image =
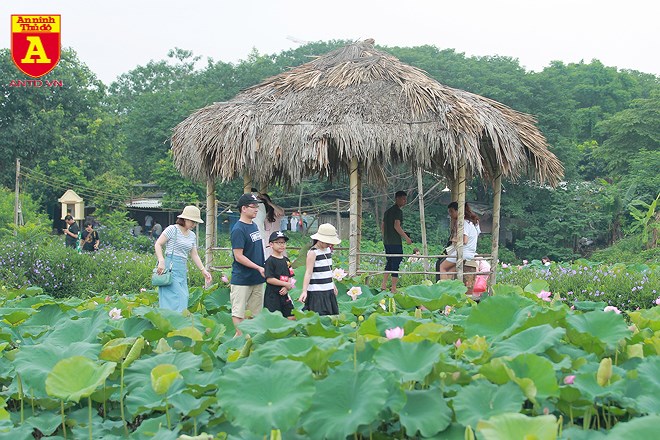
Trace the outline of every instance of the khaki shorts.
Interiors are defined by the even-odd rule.
[[[260,312],[263,307],[265,284],[252,285],[230,285],[230,298],[231,302],[232,316],[243,319],[245,318],[245,313],[246,309],[250,310],[255,317]]]

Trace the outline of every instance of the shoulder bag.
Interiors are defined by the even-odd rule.
[[[158,274],[157,267],[152,271],[151,285],[158,287],[171,285],[172,281],[173,255],[174,245],[176,241],[176,237],[178,233],[178,228],[179,227],[175,226],[175,236],[174,241],[172,245],[172,251],[170,255],[171,257],[170,264],[169,268],[165,270],[162,274]]]

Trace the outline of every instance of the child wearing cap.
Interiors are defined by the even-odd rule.
[[[332,251],[330,246],[340,244],[340,240],[333,225],[327,223],[319,226],[318,232],[311,236],[314,244],[307,254],[305,275],[302,288],[302,292],[299,300],[305,304],[304,310],[314,311],[321,315],[335,315],[339,314],[337,299],[337,290],[332,277]]]
[[[265,263],[266,288],[264,300],[264,307],[271,312],[279,311],[283,316],[295,321],[295,317],[292,316],[293,304],[288,292],[294,287],[293,271],[290,261],[284,254],[286,247],[286,243],[289,239],[285,234],[280,231],[274,231],[269,238],[269,242],[271,250],[271,254],[268,258]]]

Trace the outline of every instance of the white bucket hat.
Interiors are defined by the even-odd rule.
[[[311,238],[322,242],[334,245],[341,243],[341,239],[337,235],[335,227],[332,224],[326,223],[320,225],[316,234],[312,235]]]
[[[201,218],[201,214],[199,209],[195,206],[189,205],[184,208],[182,213],[176,217],[186,219],[196,222],[201,224],[205,222]]]

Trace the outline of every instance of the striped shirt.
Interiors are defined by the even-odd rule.
[[[308,288],[308,292],[325,292],[327,291],[334,292],[334,285],[332,275],[332,252],[330,248],[323,250],[313,247],[309,250],[316,254],[313,271],[310,280]]]
[[[165,257],[166,257],[172,254],[187,259],[193,247],[197,248],[197,240],[195,234],[191,229],[186,236],[180,230],[177,225],[169,225],[162,233],[167,237]]]

